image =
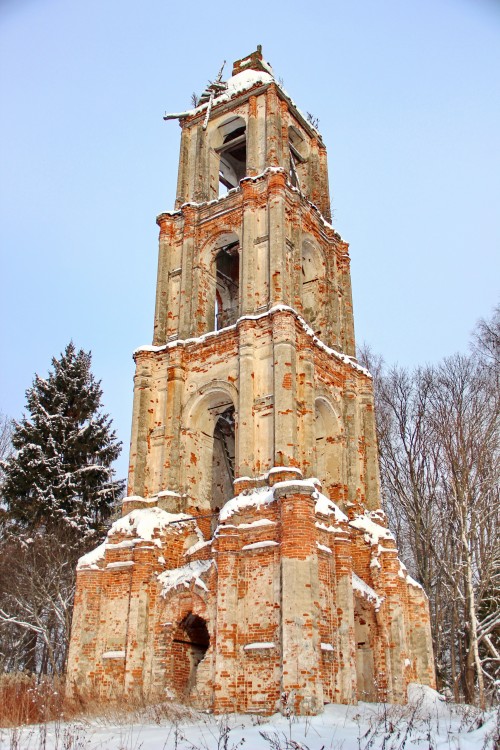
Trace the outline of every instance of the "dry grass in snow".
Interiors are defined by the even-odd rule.
[[[426,687],[414,685],[409,688],[409,703],[405,706],[360,703],[356,706],[327,705],[323,714],[313,717],[282,716],[278,714],[268,718],[244,715],[216,717],[169,703],[125,714],[108,711],[104,717],[71,721],[57,721],[0,730],[0,750],[236,750],[241,747],[248,750],[496,750],[500,745],[500,722],[498,709],[484,712],[469,706],[446,703],[438,693]]]

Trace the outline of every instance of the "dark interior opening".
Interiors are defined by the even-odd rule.
[[[212,489],[211,502],[212,510],[216,513],[232,496],[235,471],[235,413],[234,406],[230,405],[219,415],[214,428],[214,437],[212,467]],[[214,517],[215,523],[218,518]]]
[[[207,652],[210,643],[210,639],[205,619],[189,612],[179,624],[174,635],[172,646],[174,661],[175,687],[179,695],[188,695],[196,684],[196,672],[199,664]]]
[[[246,129],[245,124],[237,127],[229,133],[224,136],[223,144],[218,150],[220,156],[219,177],[220,193],[238,187],[241,179],[246,176],[247,147],[246,146]]]
[[[221,248],[216,257],[216,284],[215,321],[214,329],[219,330],[235,323],[238,317],[239,301],[239,242],[235,241]]]

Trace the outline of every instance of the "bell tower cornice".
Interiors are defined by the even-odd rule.
[[[230,92],[226,92],[214,100],[212,111],[214,116],[223,114],[233,109],[236,105],[244,103],[255,97],[264,94],[268,88],[273,89],[280,100],[286,104],[290,112],[300,123],[311,138],[316,138],[319,144],[324,148],[324,143],[321,133],[312,125],[287,93],[275,79],[262,81],[257,80],[252,87],[242,90],[236,88],[229,99]],[[163,120],[178,119],[181,127],[192,126],[203,122],[206,113],[207,105],[203,104],[193,109],[180,113],[165,114]]]

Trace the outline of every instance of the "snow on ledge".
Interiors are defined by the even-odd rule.
[[[240,185],[245,182],[256,182],[269,174],[276,173],[281,173],[285,175],[287,185],[290,190],[300,195],[303,200],[316,212],[323,226],[331,230],[338,241],[345,243],[342,237],[332,224],[324,216],[318,206],[314,203],[297,188],[290,183],[288,172],[283,167],[269,166],[260,173],[255,175],[246,175],[240,181]],[[179,209],[163,211],[159,214],[157,218],[164,216],[164,215],[173,216],[182,214],[182,209],[186,207],[196,207],[194,208],[208,207],[220,203],[241,190],[239,185],[217,198],[206,201],[187,201],[182,204]],[[181,269],[175,269],[176,272]]]
[[[184,556],[190,556],[207,546],[209,546],[212,544],[212,540],[208,540],[200,539],[200,540],[187,549],[184,553]]]
[[[366,600],[375,605],[375,610],[378,611],[384,599],[384,598],[379,596],[367,583],[360,578],[353,572],[352,575],[352,584],[353,590],[357,592],[363,596]]]
[[[329,533],[337,534],[338,533],[343,533],[343,529],[339,526],[327,526],[326,524],[316,521],[315,526],[317,527],[316,528],[320,529]]]
[[[366,542],[372,545],[379,545],[382,540],[388,540],[395,541],[393,534],[386,528],[377,523],[373,520],[374,516],[377,517],[377,511],[373,512],[365,511],[364,515],[359,515],[349,522],[350,526],[363,532],[364,532],[364,537]],[[389,551],[393,552],[395,550],[391,548]]]
[[[114,549],[121,549],[132,548],[136,545],[135,544],[133,540],[126,540],[116,543],[106,543],[105,545],[107,550],[109,549],[113,550]]]
[[[155,537],[156,533],[165,531],[167,528],[175,533],[181,533],[183,529],[183,524],[172,523],[183,520],[192,521],[192,517],[183,513],[172,514],[156,506],[151,508],[146,508],[136,509],[132,511],[125,516],[113,523],[108,533],[108,538],[118,534],[133,535],[143,541],[151,541],[157,546],[161,546],[160,540]]]
[[[241,523],[236,526],[236,528],[245,529],[274,525],[276,525],[276,522],[266,518],[264,518],[248,523]]]
[[[276,82],[272,74],[262,71],[258,71],[251,69],[246,69],[229,78],[226,83],[226,87],[220,95],[214,97],[213,102],[213,108],[228,101],[235,96],[248,90],[259,84],[266,85]],[[200,114],[206,110],[208,106],[208,101],[192,109],[170,114],[165,114],[164,119],[174,119],[185,118]]]
[[[291,312],[300,324],[307,335],[311,337],[314,343],[327,354],[348,365],[355,370],[372,379],[372,377],[369,371],[354,360],[354,358],[328,346],[319,339],[315,334],[313,330],[299,313],[293,308],[287,305],[280,304],[272,307],[269,310],[259,314],[241,316],[233,325],[223,328],[218,331],[211,331],[199,337],[195,337],[186,339],[179,339],[160,346],[146,345],[141,346],[135,349],[133,353],[135,355],[144,352],[154,352],[166,351],[179,346],[184,346],[195,343],[200,343],[237,327],[240,322],[246,320],[259,320],[272,315],[278,312]]]
[[[423,586],[414,579],[407,573],[406,572],[405,578],[406,582],[410,585],[416,588],[423,590]]]
[[[275,643],[273,642],[253,642],[255,643],[251,643],[244,646],[244,650],[269,649],[275,648]]]
[[[323,551],[331,555],[333,552],[331,548],[316,541],[316,545],[318,549]]]
[[[241,550],[247,550],[258,549],[268,547],[279,546],[278,542],[270,540],[266,540],[258,542],[252,543],[243,546]]]
[[[347,522],[348,518],[333,501],[318,491],[317,490],[315,495],[316,501],[315,512],[326,516],[330,515],[334,516],[335,521],[340,522]]]
[[[207,586],[200,577],[209,570],[214,563],[213,559],[206,561],[194,561],[190,562],[185,565],[175,569],[162,572],[157,576],[158,580],[162,587],[161,596],[166,596],[169,591],[181,585],[188,589],[193,579],[196,586],[208,592]]]
[[[77,570],[82,570],[86,569],[99,570],[101,569],[98,563],[103,561],[105,557],[106,543],[104,542],[97,547],[78,559]]]
[[[145,498],[141,496],[136,495],[132,495],[126,497],[121,500],[122,503],[126,502],[130,503],[131,502],[138,502],[143,505],[154,504],[156,501],[156,496],[149,498]]]
[[[214,97],[212,105],[214,108],[230,100],[234,97],[259,85],[265,86],[274,83],[284,97],[297,112],[307,126],[321,138],[321,135],[318,129],[300,109],[290,95],[285,89],[281,82],[277,80],[271,67],[268,63],[262,60],[262,62],[269,72],[248,68],[227,79],[225,88],[219,95]],[[204,102],[196,107],[186,111],[164,115],[165,120],[185,118],[190,117],[206,112],[208,106],[208,102]]]
[[[124,650],[117,650],[115,651],[108,651],[103,653],[102,656],[103,659],[123,659],[127,656]]]
[[[302,487],[313,490],[312,496],[315,500],[315,512],[325,516],[332,516],[336,522],[347,522],[348,518],[338,507],[334,502],[318,491],[317,486],[320,482],[315,478],[301,479],[298,474],[298,479],[287,480],[278,482],[271,487],[266,486],[244,491],[227,502],[222,508],[219,514],[219,519],[221,523],[226,521],[233,515],[247,508],[254,507],[258,509],[263,505],[268,505],[275,500],[274,490]],[[247,528],[275,523],[267,519],[260,519],[248,524],[238,524],[239,528]],[[338,527],[334,529],[324,526],[318,526],[328,531],[339,531]],[[274,474],[279,471],[281,467],[275,467]],[[269,475],[270,471],[266,475],[262,475],[262,479]]]
[[[321,646],[321,650],[331,652],[335,651],[334,650],[334,648],[332,644],[330,643],[323,643],[322,641]]]
[[[235,484],[247,481],[260,482],[266,482],[271,475],[285,471],[288,473],[292,473],[297,474],[298,478],[302,478],[302,472],[299,468],[295,467],[287,466],[286,467],[280,466],[275,466],[270,469],[262,474],[251,476],[242,476],[235,478]],[[267,396],[272,396],[272,394],[267,394]],[[320,480],[314,480],[318,482]]]
[[[267,486],[262,488],[257,488],[248,494],[241,494],[233,498],[226,503],[221,510],[218,518],[222,522],[228,519],[233,515],[247,508],[254,507],[258,509],[263,505],[268,505],[274,501],[274,494],[272,489]]]

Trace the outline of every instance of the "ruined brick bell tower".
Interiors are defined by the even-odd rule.
[[[398,559],[395,543],[381,509],[371,376],[356,362],[348,247],[331,225],[326,149],[316,128],[305,118],[279,84],[258,50],[235,64],[227,83],[219,76],[203,94],[196,109],[164,118],[179,120],[182,131],[175,211],[161,213],[154,344],[137,349],[128,496],[123,503],[123,517],[113,524],[102,546],[80,559],[68,672],[70,691],[97,692],[104,700],[139,695],[154,700],[170,697],[219,712],[246,711],[269,713],[279,709],[282,692],[287,694],[296,713],[318,713],[325,702],[404,701],[408,682],[434,683],[427,597]]]

